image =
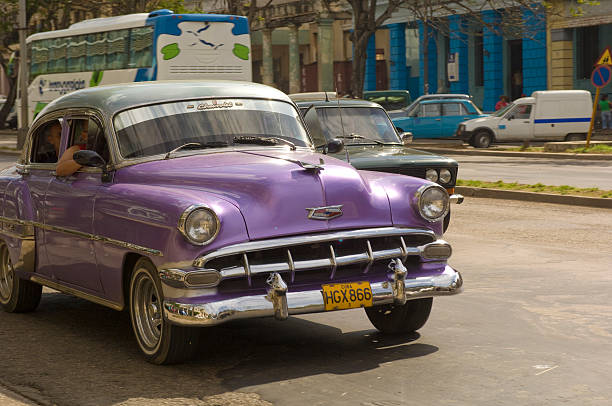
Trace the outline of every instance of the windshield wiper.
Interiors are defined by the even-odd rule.
[[[374,142],[377,144],[381,145],[385,145],[385,143],[375,139],[369,138],[358,134],[352,133],[348,135],[345,135],[339,136],[336,138],[349,139],[362,139]]]
[[[164,159],[169,159],[172,154],[179,151],[183,149],[201,149],[228,146],[227,142],[216,141],[214,142],[202,143],[194,142],[186,143],[170,151],[165,155]]]
[[[233,138],[234,143],[239,144],[244,144],[267,145],[278,145],[279,142],[284,144],[289,145],[291,150],[296,150],[296,145],[289,141],[279,137],[267,137],[245,136],[237,136]]]

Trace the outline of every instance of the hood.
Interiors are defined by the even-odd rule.
[[[387,168],[391,168],[403,166],[425,166],[429,167],[436,166],[458,166],[455,160],[437,155],[429,152],[398,145],[348,145],[344,147],[348,150],[351,165],[358,169]],[[346,160],[346,154],[344,150],[341,153],[332,155],[340,160]]]
[[[488,116],[484,116],[477,118],[473,119],[462,122],[461,124],[465,124],[467,126],[476,126],[482,124],[489,123],[491,122],[499,119],[499,117],[492,116],[490,115],[486,115]]]
[[[235,205],[240,211],[244,219],[250,239],[260,239],[286,235],[328,231],[329,230],[387,226],[392,225],[390,207],[386,193],[379,188],[372,190],[368,182],[353,167],[337,159],[307,151],[290,151],[283,149],[253,149],[251,150],[208,153],[138,164],[120,169],[116,176],[117,182],[138,183],[186,188],[213,193]],[[342,216],[329,220],[309,220],[307,208],[342,205]],[[321,158],[324,162],[320,171],[306,170],[293,160],[321,166]],[[206,204],[206,201],[185,203],[185,207],[198,203]]]

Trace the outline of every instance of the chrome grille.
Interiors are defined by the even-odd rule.
[[[235,279],[244,281],[237,286],[262,287],[261,283],[270,273],[277,272],[283,274],[283,279],[289,283],[300,281],[307,281],[316,274],[330,280],[355,276],[375,272],[385,272],[389,260],[400,257],[404,262],[410,257],[418,258],[422,252],[420,247],[436,240],[435,234],[428,230],[386,227],[376,229],[356,230],[291,237],[245,243],[223,248],[196,260],[194,265],[201,268],[214,269],[221,273],[221,286],[231,286],[236,285]]]

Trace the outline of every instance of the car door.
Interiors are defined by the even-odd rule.
[[[462,103],[456,102],[443,102],[442,105],[442,116],[441,133],[441,137],[452,137],[456,132],[458,125],[463,121],[470,119],[470,118]]]
[[[17,182],[12,182],[6,190],[5,205],[3,209],[4,216],[11,218],[21,218],[31,219],[36,225],[44,225],[48,208],[45,204],[45,194],[52,179],[61,146],[62,134],[66,129],[63,125],[62,113],[50,115],[40,120],[33,129],[30,141],[26,147],[27,153],[25,165],[21,170],[24,186]],[[46,243],[44,229],[38,226],[34,228],[35,242],[36,269],[40,274],[50,276],[52,266],[46,254]],[[31,210],[31,218],[25,213]]]
[[[500,121],[499,132],[503,137],[497,137],[501,139],[514,140],[528,140],[533,139],[533,104],[518,104],[510,111],[505,114],[503,119]]]
[[[441,137],[442,122],[441,103],[437,102],[430,102],[421,104],[416,117],[414,118],[412,130],[414,138],[436,138]],[[404,129],[406,131],[410,131],[405,129]]]
[[[52,277],[57,280],[84,290],[99,292],[101,288],[100,276],[98,271],[93,241],[93,217],[95,197],[98,190],[102,185],[101,170],[92,168],[82,168],[72,175],[64,177],[53,177],[50,182],[45,197],[45,202],[47,209],[45,226],[46,254],[51,264],[53,264]],[[81,114],[66,117],[66,125],[67,147],[83,143],[82,135],[87,134],[90,139],[94,139],[96,134],[102,131],[101,121],[92,116]],[[88,148],[81,145],[81,149]]]

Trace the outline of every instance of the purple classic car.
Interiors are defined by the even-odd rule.
[[[442,238],[442,221],[449,208],[449,196],[444,188],[426,180],[394,174],[356,170],[347,163],[315,151],[295,105],[281,92],[263,85],[234,82],[159,82],[98,87],[77,91],[51,102],[38,116],[30,130],[20,162],[0,173],[0,304],[8,312],[32,312],[40,303],[42,285],[118,310],[128,309],[138,346],[148,361],[159,364],[177,362],[192,356],[204,327],[237,319],[273,316],[281,321],[291,315],[363,307],[375,328],[387,333],[414,332],[427,322],[434,296],[458,294],[462,289],[462,277],[446,263],[452,248]],[[59,177],[55,172],[58,156],[78,144],[74,160],[83,167],[71,176]],[[337,152],[343,143],[332,139],[325,152]]]

